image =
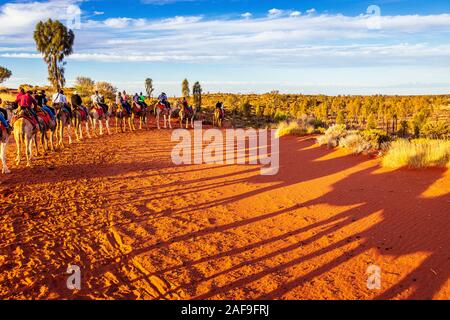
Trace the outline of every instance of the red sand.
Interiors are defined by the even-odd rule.
[[[9,145],[8,159],[13,175],[0,177],[0,298],[72,299],[77,298],[108,299],[364,299],[450,299],[450,174],[443,169],[390,171],[379,168],[379,160],[347,155],[343,150],[331,151],[315,145],[312,138],[283,138],[281,142],[281,172],[275,177],[260,176],[259,166],[174,166],[170,159],[170,132],[153,130],[97,138],[73,145],[62,152],[35,160],[33,169],[12,166],[15,145]],[[80,265],[82,273],[82,290],[74,293],[66,288],[68,264]],[[367,290],[367,267],[374,263],[382,268],[382,290]]]

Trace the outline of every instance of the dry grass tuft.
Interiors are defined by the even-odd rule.
[[[392,143],[391,146],[383,160],[383,166],[389,168],[398,168],[405,167],[416,168],[439,167],[450,167],[450,141],[446,140],[439,140],[421,139],[410,141],[403,139]]]
[[[281,137],[289,135],[298,136],[303,136],[307,134],[308,134],[308,130],[302,125],[295,121],[291,121],[293,122],[283,122],[279,123],[276,134],[276,137],[280,138]]]

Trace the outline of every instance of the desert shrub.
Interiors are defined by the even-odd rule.
[[[365,140],[370,143],[371,147],[371,149],[377,150],[381,149],[381,145],[385,143],[389,143],[391,141],[391,137],[382,130],[372,129],[370,130],[366,130],[361,133]]]
[[[404,120],[403,119],[400,123],[400,128],[398,134],[403,137],[405,137],[408,133],[408,127],[409,129],[408,121]]]
[[[450,141],[440,140],[421,139],[409,141],[405,139],[401,139],[392,143],[383,160],[383,167],[394,168],[408,167],[415,168],[438,167],[450,167]]]
[[[286,121],[288,119],[289,115],[279,109],[277,109],[274,116],[274,120],[275,122],[279,122]]]
[[[427,110],[420,110],[418,113],[414,114],[412,121],[412,125],[414,134],[415,137],[419,137],[422,129],[426,123],[429,116],[429,111]]]
[[[279,137],[290,135],[297,136],[302,136],[307,134],[307,129],[302,125],[295,121],[289,122],[284,121],[284,122],[279,123],[277,129],[276,136]]]
[[[421,132],[421,137],[431,139],[450,139],[450,127],[449,123],[443,121],[440,121],[436,122],[428,122],[422,127]]]
[[[364,136],[359,133],[352,133],[347,135],[347,136],[340,139],[339,144],[340,146],[349,150],[354,154],[359,154],[368,151],[372,149],[372,145]]]
[[[320,128],[325,128],[326,126],[325,122],[321,121],[323,120],[312,118],[311,118],[307,120],[307,124],[312,126],[317,129]]]
[[[333,125],[325,131],[325,134],[321,136],[317,139],[318,144],[321,145],[327,145],[329,149],[330,148],[333,148],[338,146],[339,144],[339,140],[347,135],[346,125]]]

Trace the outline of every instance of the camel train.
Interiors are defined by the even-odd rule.
[[[86,107],[73,107],[69,104],[53,103],[52,106],[55,113],[53,116],[46,110],[37,107],[33,115],[19,107],[16,102],[6,102],[4,108],[0,108],[1,112],[6,120],[12,125],[12,132],[6,128],[0,122],[0,156],[2,163],[2,174],[10,173],[6,160],[6,150],[9,138],[13,134],[17,149],[15,164],[20,165],[22,158],[22,151],[24,150],[27,168],[32,165],[33,153],[33,145],[36,147],[36,156],[45,155],[50,151],[55,152],[57,148],[61,150],[65,148],[64,140],[66,135],[69,144],[73,143],[72,134],[73,130],[77,142],[82,141],[86,135],[89,139],[93,135],[97,137],[105,134],[105,127],[107,135],[111,135],[110,120],[115,118],[115,132],[136,131],[135,119],[139,119],[139,129],[149,129],[148,119],[150,114],[155,115],[157,128],[172,129],[172,116],[178,112],[180,128],[194,128],[194,123],[197,113],[197,108],[189,106],[179,100],[174,103],[162,103],[158,101],[148,106],[132,102],[130,110],[126,110],[122,104],[111,103],[104,106],[100,106],[94,103],[87,104]],[[216,110],[213,117],[213,126],[222,127],[223,119],[223,113]],[[160,124],[163,119],[163,126]]]

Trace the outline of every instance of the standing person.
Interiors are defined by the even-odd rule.
[[[4,126],[9,136],[10,132],[11,134],[12,128],[6,118],[7,116],[4,112],[4,110],[2,109],[0,109],[0,121]],[[0,97],[0,107],[2,104],[2,100]]]

